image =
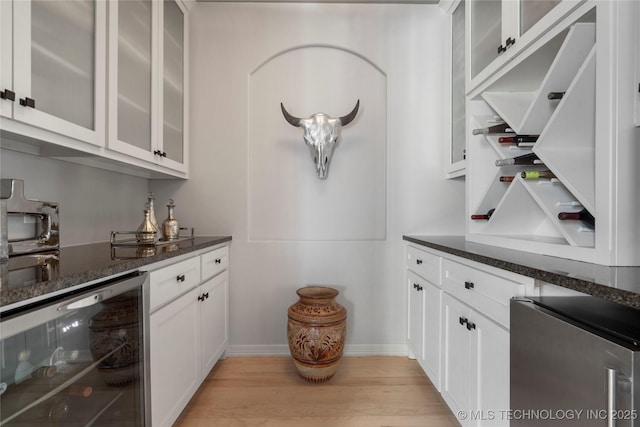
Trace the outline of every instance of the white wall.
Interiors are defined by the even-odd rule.
[[[112,230],[135,230],[141,223],[148,190],[148,181],[145,179],[47,158],[1,149],[0,154],[0,177],[6,178],[24,179],[25,196],[30,199],[60,203],[60,246],[72,246],[80,244],[108,241]]]
[[[286,308],[296,300],[295,289],[310,284],[329,284],[342,292],[338,299],[349,310],[347,353],[394,354],[405,352],[406,296],[404,281],[404,233],[464,234],[464,182],[444,180],[444,59],[445,19],[436,5],[239,3],[198,3],[193,6],[191,24],[190,181],[154,181],[149,184],[160,202],[172,196],[176,202],[176,216],[183,226],[195,226],[197,234],[231,234],[230,354],[286,354]],[[358,97],[362,104],[358,118],[342,131],[342,141],[335,152],[327,181],[318,181],[300,131],[285,122],[278,108],[282,100],[291,113],[302,117],[320,111],[336,116],[348,113]],[[159,221],[166,215],[161,206],[158,210]],[[350,64],[362,71],[355,74]]]

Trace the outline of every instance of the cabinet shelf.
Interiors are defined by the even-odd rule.
[[[580,211],[580,206],[566,206],[565,203],[572,204],[575,202],[575,198],[559,180],[536,180],[532,182],[523,181],[522,183],[525,188],[545,213],[558,230],[567,243],[573,246],[593,247],[595,240],[594,229],[587,226],[580,221],[562,221],[558,219],[559,212],[576,211]]]
[[[514,145],[499,143],[498,140],[501,135],[482,135],[472,141],[474,161],[472,168],[481,167],[483,172],[469,182],[471,194],[480,195],[479,199],[470,203],[471,210],[470,214],[477,213],[485,213],[491,209],[495,209],[506,195],[511,183],[499,181],[501,176],[516,176],[526,170],[547,170],[547,165],[519,165],[495,166],[495,160],[510,158],[530,153],[532,152],[530,148],[521,148]],[[473,101],[471,106],[478,114],[471,117],[472,127],[484,127],[488,125],[487,121],[496,118],[494,112],[482,101]],[[484,232],[487,228],[484,221],[472,221],[471,230]]]
[[[513,237],[524,240],[541,240],[558,244],[567,244],[567,241],[544,210],[532,196],[521,179],[516,178],[509,187],[500,203],[498,204],[494,213],[482,232],[505,237]]]
[[[569,211],[580,211],[580,206],[567,206],[563,203],[571,204],[575,199],[562,183],[556,179],[550,180],[537,180],[530,182],[516,178],[509,188],[482,232],[488,234],[512,238],[563,245],[586,247],[593,247],[595,238],[594,230],[580,221],[562,221],[558,219],[558,213]]]

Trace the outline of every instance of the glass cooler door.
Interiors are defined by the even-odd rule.
[[[51,425],[80,426],[145,426],[145,351],[144,286],[147,274],[134,273],[128,276],[67,298],[49,302],[36,308],[4,316],[0,324],[0,426],[47,426]]]

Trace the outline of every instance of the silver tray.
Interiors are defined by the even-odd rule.
[[[194,228],[180,227],[179,232],[183,231],[191,233],[187,236],[181,235],[176,239],[172,240],[155,239],[157,232],[142,232],[145,234],[154,235],[154,242],[146,243],[137,242],[136,235],[141,233],[137,231],[111,231],[110,243],[112,247],[158,247],[177,243],[193,239],[195,236]]]

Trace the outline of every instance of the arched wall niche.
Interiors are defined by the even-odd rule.
[[[283,50],[262,62],[249,73],[248,128],[248,203],[249,239],[257,241],[342,241],[385,240],[386,230],[387,77],[383,70],[363,55],[338,46],[324,45],[302,45]],[[355,120],[341,130],[341,137],[334,151],[327,180],[317,179],[312,157],[302,138],[302,130],[286,122],[279,108],[281,101],[290,113],[299,117],[307,117],[319,111],[336,118],[350,112],[359,98],[360,110]]]

